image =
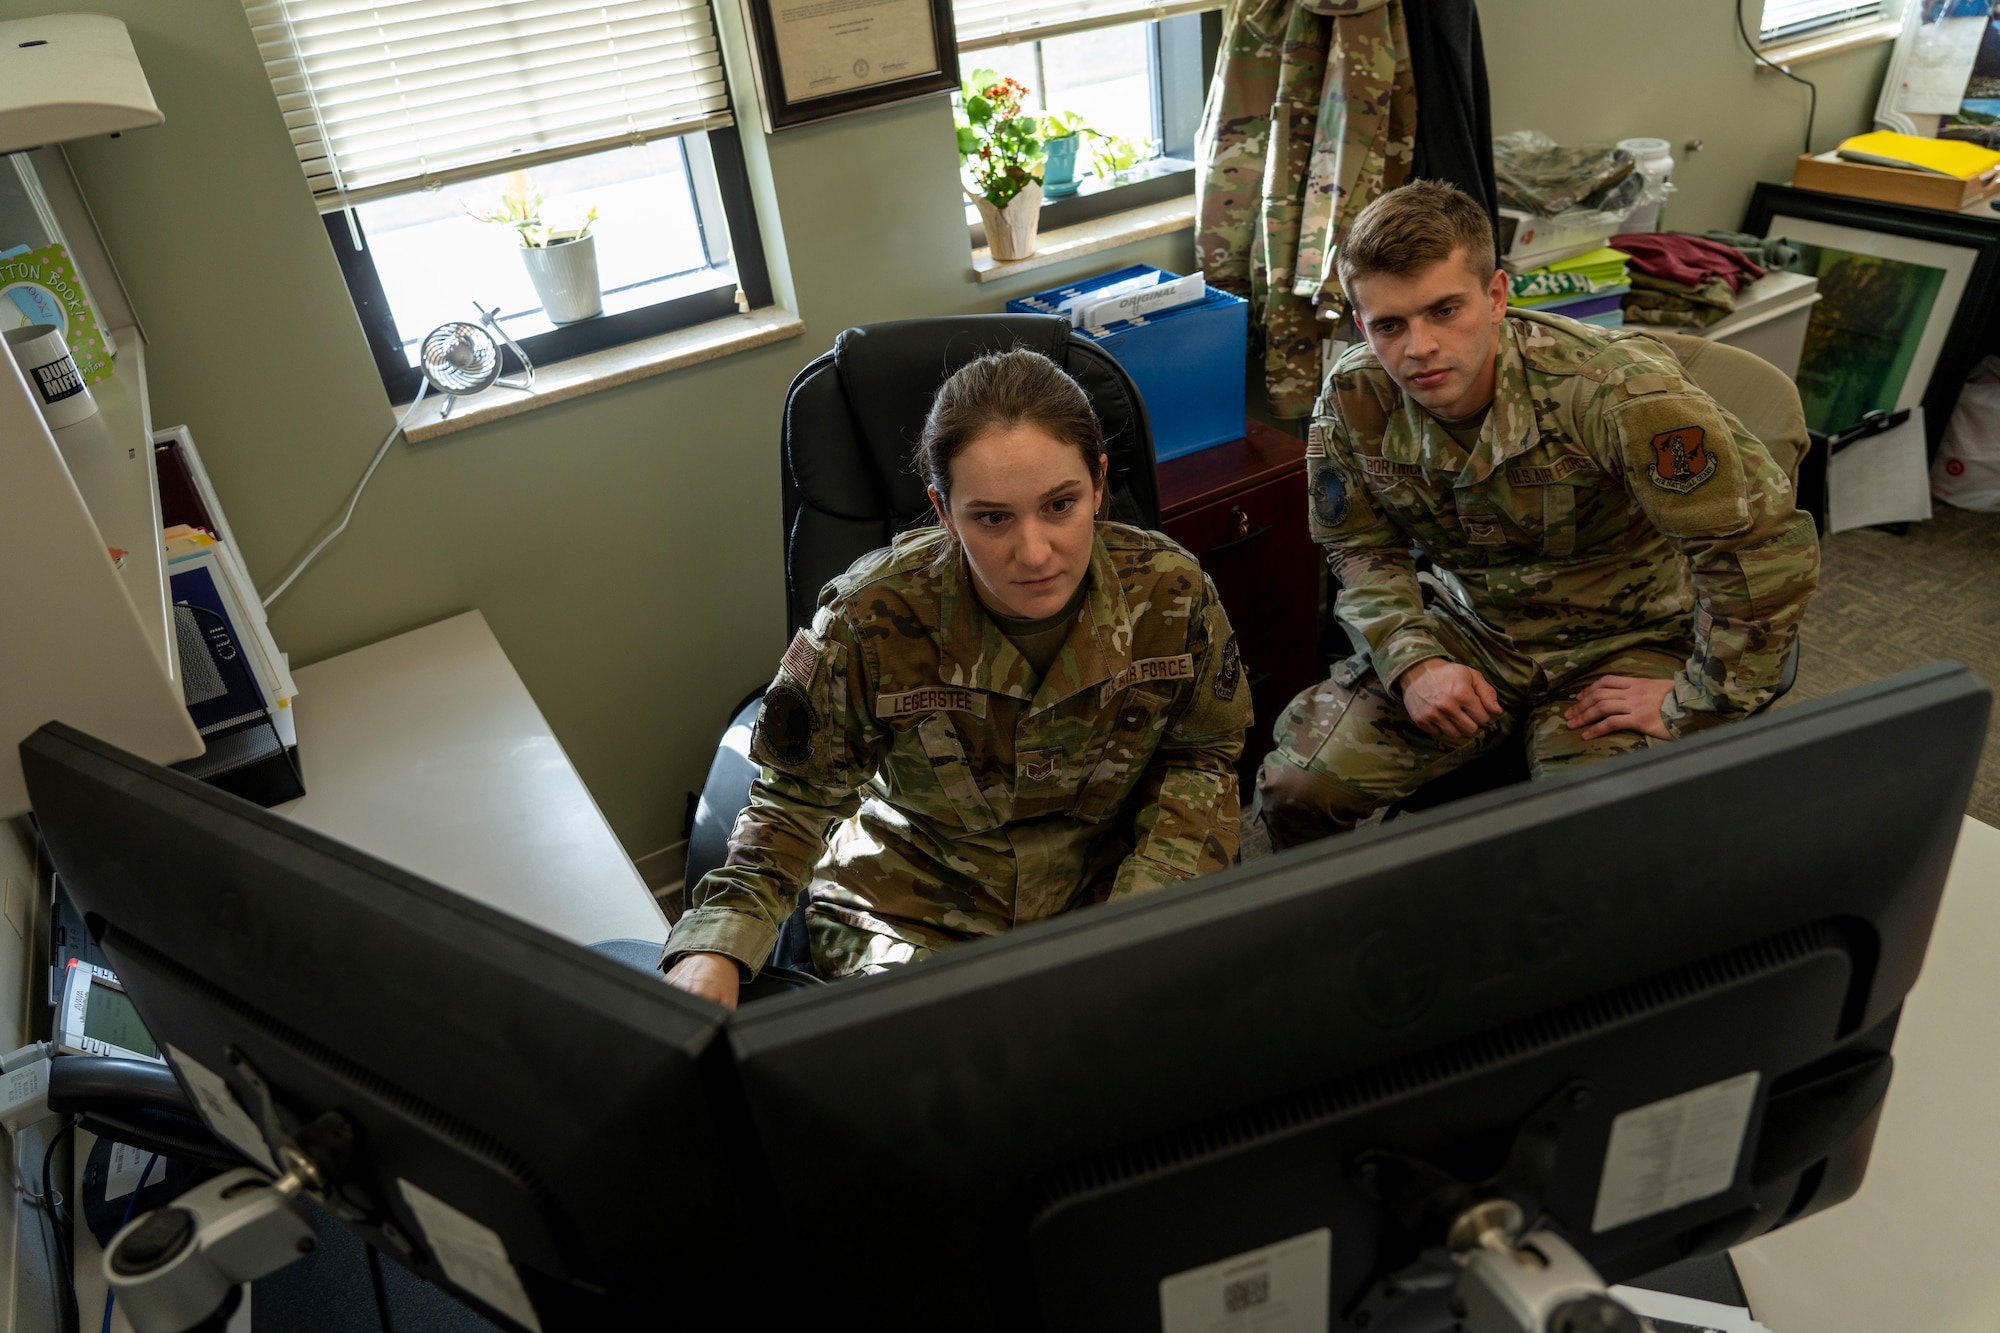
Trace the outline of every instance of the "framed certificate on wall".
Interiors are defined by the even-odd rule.
[[[760,105],[767,131],[774,131],[857,111],[957,89],[960,81],[951,0],[742,0],[756,71]]]

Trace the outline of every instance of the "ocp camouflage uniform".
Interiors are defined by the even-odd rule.
[[[809,935],[815,965],[824,976],[878,970],[962,941],[1225,867],[1235,859],[1240,811],[1234,768],[1250,718],[1250,693],[1226,613],[1193,557],[1160,534],[1100,522],[1083,605],[1060,653],[1040,680],[972,593],[961,555],[938,560],[948,538],[937,527],[903,535],[826,587],[811,629],[797,634],[763,703],[750,754],[763,768],[733,832],[727,864],[704,878],[667,944],[667,956],[706,950],[731,956],[752,973],[763,965],[800,889],[810,886]]]
[[[1320,345],[1347,311],[1335,270],[1336,247],[1364,207],[1408,178],[1414,154],[1417,109],[1408,35],[1400,0],[1235,0],[1226,11],[1220,56],[1198,141],[1196,252],[1207,282],[1251,300],[1251,322],[1263,347],[1267,391],[1273,414],[1296,418],[1309,412],[1320,381]]]
[[[1335,610],[1362,650],[1282,712],[1258,783],[1263,816],[1281,845],[1340,830],[1522,730],[1536,773],[1639,748],[1648,739],[1629,730],[1586,742],[1561,719],[1588,681],[1607,674],[1674,679],[1661,716],[1675,736],[1747,714],[1771,698],[1818,576],[1818,544],[1810,516],[1794,511],[1792,483],[1762,442],[1692,383],[1665,347],[1639,335],[1610,335],[1562,317],[1512,309],[1500,328],[1496,397],[1470,456],[1418,404],[1404,396],[1365,344],[1349,349],[1331,372],[1308,442],[1309,523],[1342,586]],[[1465,740],[1433,739],[1410,721],[1394,683],[1413,664],[1439,656],[1482,671],[1508,714]],[[1410,547],[1428,553],[1439,575],[1417,575]]]

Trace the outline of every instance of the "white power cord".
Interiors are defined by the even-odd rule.
[[[262,605],[267,608],[279,598],[322,551],[344,532],[366,487],[395,440],[402,432],[422,401],[429,386],[427,380],[420,378],[417,395],[379,448],[357,485],[337,526],[310,550],[274,590],[263,598]]]

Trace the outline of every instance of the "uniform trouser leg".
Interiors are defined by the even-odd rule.
[[[1652,648],[1632,648],[1601,660],[1580,673],[1567,678],[1531,706],[1526,722],[1526,746],[1531,773],[1538,778],[1563,772],[1579,765],[1638,751],[1658,742],[1638,732],[1620,731],[1586,741],[1581,730],[1570,730],[1562,717],[1590,682],[1607,675],[1660,679],[1670,678],[1685,665],[1686,656]]]
[[[1346,687],[1331,679],[1293,699],[1274,726],[1275,749],[1267,755],[1257,777],[1256,813],[1263,819],[1275,847],[1288,847],[1351,829],[1374,812],[1506,741],[1517,730],[1514,716],[1502,715],[1472,737],[1454,740],[1431,737],[1410,718],[1399,696],[1371,669]]]

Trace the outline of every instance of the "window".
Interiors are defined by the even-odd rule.
[[[1149,146],[1147,160],[1112,180],[1090,173],[1075,196],[1043,202],[1042,227],[1081,223],[1113,212],[1188,194],[1193,190],[1194,142],[1220,36],[1220,12],[1213,11],[1091,28],[1085,23],[1048,24],[1030,31],[1050,31],[1053,35],[1008,44],[976,27],[967,34],[968,12],[978,24],[982,12],[1001,8],[984,0],[959,0],[961,67],[967,72],[984,67],[1018,80],[1031,90],[1030,104],[1039,112],[1072,111],[1096,130]],[[1088,170],[1090,145],[1086,143],[1078,164],[1080,173]],[[980,233],[977,210],[968,204],[968,222]],[[1106,7],[1087,2],[1061,11]],[[1016,13],[1029,7],[1016,1]]]
[[[1759,31],[1760,44],[1768,45],[1790,41],[1824,29],[1882,18],[1881,0],[1765,0]]]
[[[431,327],[477,317],[472,302],[501,309],[501,323],[539,365],[771,303],[770,290],[707,0],[244,0],[266,67],[392,401],[407,401],[419,387],[414,349]],[[511,227],[476,219],[522,183],[541,200],[541,218],[550,227],[579,227],[591,210],[604,313],[556,326],[542,310]]]

